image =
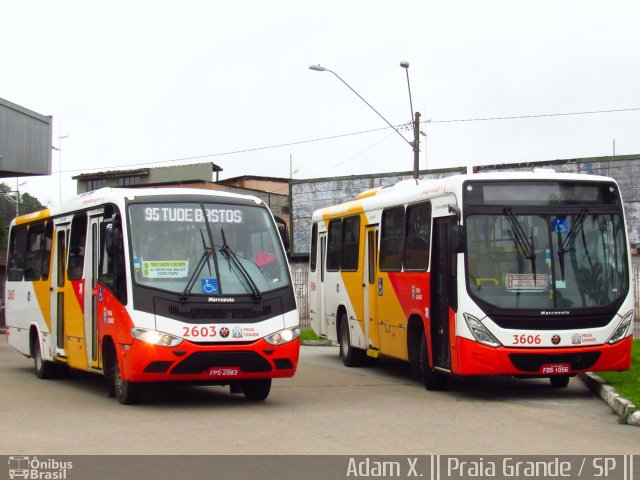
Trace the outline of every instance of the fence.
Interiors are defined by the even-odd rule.
[[[292,276],[293,284],[299,311],[301,330],[307,330],[311,329],[309,313],[308,290],[308,271],[306,266],[300,265],[296,266],[292,265]]]
[[[634,310],[633,339],[640,339],[640,270],[639,266],[634,264],[633,266],[632,281],[632,286],[634,293]]]

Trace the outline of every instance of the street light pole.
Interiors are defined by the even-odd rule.
[[[58,142],[59,147],[52,146],[52,150],[53,149],[58,151],[59,161],[59,204],[61,204],[62,186],[62,140],[68,138],[69,135],[62,136],[59,131]]]
[[[411,146],[414,153],[414,159],[413,178],[418,179],[419,161],[419,123],[420,113],[416,111],[414,116],[409,82],[408,71],[407,72],[407,80],[409,87],[409,94],[411,110],[411,116],[413,125],[414,140],[412,141],[407,140],[398,130],[395,126],[394,126],[345,81],[335,72],[319,65],[310,65],[309,69],[322,72],[327,71],[333,74],[337,78],[355,94],[394,130],[406,142]],[[399,63],[403,68],[408,69],[409,63],[405,61]]]
[[[412,147],[414,154],[413,176],[415,180],[419,178],[419,126],[420,112],[413,112],[412,98],[408,70],[409,66],[409,62],[405,61],[401,61],[400,66],[405,69],[407,81],[411,113],[411,117],[413,121],[413,129],[414,139],[412,143]]]
[[[396,127],[391,124],[387,119],[370,104],[357,92],[345,81],[335,72],[319,65],[310,65],[309,69],[322,72],[326,71],[331,73],[335,76],[356,95],[368,106],[396,132],[406,142],[413,147],[413,144],[408,140],[398,131]]]

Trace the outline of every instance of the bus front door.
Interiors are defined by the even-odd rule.
[[[97,283],[100,245],[99,238],[100,226],[102,222],[102,210],[94,214],[90,214],[90,218],[88,232],[87,246],[85,258],[85,286],[86,294],[84,297],[84,317],[86,337],[88,362],[92,369],[100,369],[98,340]]]
[[[326,268],[325,264],[326,256],[327,234],[326,231],[319,233],[318,252],[319,259],[317,268],[319,271],[317,289],[317,296],[318,302],[317,306],[318,324],[319,331],[315,332],[320,336],[326,336],[328,331],[327,325],[326,310],[325,285],[325,274]]]
[[[431,290],[430,294],[431,300],[430,312],[431,342],[431,349],[433,361],[433,367],[449,371],[451,370],[450,330],[450,309],[455,309],[455,255],[450,252],[448,239],[450,226],[456,224],[455,217],[434,218],[433,229],[433,241],[431,279]]]
[[[365,257],[362,283],[364,290],[363,294],[364,304],[364,318],[365,337],[369,355],[376,356],[379,348],[377,321],[377,303],[379,291],[378,292],[377,252],[378,226],[366,226]]]
[[[53,338],[52,344],[55,348],[55,356],[65,358],[66,360],[65,341],[65,324],[64,320],[65,308],[66,259],[67,245],[67,237],[69,229],[69,223],[55,225],[54,230],[52,260],[50,296],[50,306],[51,334]]]

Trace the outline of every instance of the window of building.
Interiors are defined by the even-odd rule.
[[[87,191],[91,191],[99,189],[107,186],[107,182],[106,179],[90,179],[92,180],[87,180]]]
[[[127,186],[136,185],[141,183],[141,177],[139,176],[128,176],[124,177],[120,177],[116,180],[118,180],[118,186],[122,186],[120,187]]]

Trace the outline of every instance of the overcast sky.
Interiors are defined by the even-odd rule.
[[[633,0],[516,0],[278,1],[27,1],[0,1],[0,97],[53,118],[53,144],[63,152],[53,151],[53,176],[27,179],[21,189],[52,205],[76,193],[74,175],[96,171],[212,161],[222,167],[221,179],[244,175],[290,177],[290,157],[297,179],[412,170],[414,154],[408,144],[331,73],[308,70],[313,63],[333,70],[395,126],[411,121],[406,75],[399,61],[408,60],[414,110],[422,112],[422,136],[420,169],[611,155],[615,138],[616,154],[640,153],[640,2]],[[606,110],[628,110],[608,113],[497,120],[449,122],[455,120],[558,114]],[[401,131],[410,141],[412,132]]]

